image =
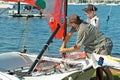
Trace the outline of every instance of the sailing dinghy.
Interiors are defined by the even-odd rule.
[[[69,55],[70,57],[62,59],[61,57],[57,57],[43,56],[43,55],[48,47],[52,41],[54,37],[64,39],[66,27],[65,28],[66,24],[67,4],[67,0],[21,0],[38,8],[44,13],[46,14],[45,16],[48,23],[53,33],[52,34],[46,43],[43,47],[44,48],[40,51],[39,55],[35,55],[25,54],[18,52],[12,52],[4,53],[0,54],[0,64],[2,64],[0,67],[0,79],[13,80],[90,80],[90,79],[94,72],[97,67],[97,66],[99,67],[101,66],[96,65],[93,65],[97,63],[94,55],[90,57],[91,56],[87,56],[84,58],[79,57],[81,56],[74,57],[71,55]],[[19,2],[20,0],[4,0],[7,1],[17,1]]]
[[[42,56],[41,60],[40,60],[32,73],[33,74],[27,75],[27,73],[30,67],[33,63],[37,56],[38,55],[22,54],[24,53],[14,52],[10,52],[8,53],[0,54],[0,64],[4,64],[0,66],[0,72],[1,70],[0,74],[1,73],[0,75],[4,74],[5,75],[6,73],[6,77],[8,74],[9,76],[10,74],[9,79],[5,79],[8,80],[10,80],[10,78],[13,80],[39,80],[37,79],[42,80],[89,80],[92,75],[93,72],[94,74],[95,69],[93,69],[92,64],[92,63],[91,59],[86,58],[84,59],[77,59],[77,60],[70,58],[63,59],[61,58],[50,57],[46,56]],[[1,78],[3,79],[5,77],[0,77]],[[15,78],[11,78],[13,77],[15,77]],[[87,76],[89,77],[86,77]]]
[[[66,30],[66,25],[67,19],[66,21],[67,9],[67,0],[5,0],[3,1],[23,2],[27,3],[37,8],[42,11],[45,16],[48,23],[49,24],[52,31],[52,34],[46,43],[43,47],[44,48],[40,51],[39,55],[35,55],[25,54],[18,52],[12,52],[4,53],[0,54],[0,64],[2,64],[0,67],[0,79],[2,79],[6,78],[6,80],[89,80],[94,72],[95,70],[92,66],[92,62],[90,58],[87,57],[83,59],[79,58],[75,59],[69,57],[69,58],[62,59],[61,57],[53,57],[43,56],[43,55],[48,47],[52,41],[54,37],[57,38],[64,39]]]
[[[85,58],[78,57],[78,56],[76,57],[72,55],[68,55],[72,57],[70,57],[63,59],[60,57],[58,57],[42,56],[40,61],[38,63],[34,69],[31,74],[28,74],[29,69],[36,59],[37,55],[31,54],[26,54],[18,52],[10,52],[6,53],[0,54],[0,64],[4,64],[0,66],[0,77],[1,79],[12,80],[90,80],[90,79],[94,72],[97,67],[108,66],[112,67],[112,68],[120,70],[120,62],[118,62],[120,59],[112,57],[110,58],[104,55],[99,55],[95,53],[92,54],[90,58],[86,56]],[[104,58],[104,62],[102,66],[98,65],[98,62],[100,57],[102,57]],[[113,61],[112,62],[112,63],[109,62]],[[114,59],[111,59],[112,58]]]

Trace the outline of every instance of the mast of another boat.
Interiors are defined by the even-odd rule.
[[[16,14],[20,14],[20,2],[18,2],[18,13]]]

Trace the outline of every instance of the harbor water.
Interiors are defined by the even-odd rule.
[[[17,51],[22,51],[24,46],[27,48],[27,53],[33,54],[39,54],[39,53],[47,41],[51,34],[51,31],[44,17],[34,17],[30,18],[20,17],[9,17],[7,12],[4,12],[6,13],[0,15],[0,53],[6,52]],[[101,31],[111,38],[111,39],[113,42],[113,46],[112,55],[120,55],[120,33],[119,35],[120,29],[120,9],[119,11],[120,6],[106,5],[96,5],[97,8],[98,6],[98,10],[96,13],[99,18],[100,18],[100,27]],[[85,12],[81,10],[87,5],[69,5],[68,8],[68,13],[67,17],[68,17],[72,14],[77,14],[79,15],[81,19],[85,20],[86,18]],[[48,54],[59,54],[59,49],[62,43],[62,40],[60,39],[55,39],[55,37],[49,46],[49,47],[45,53]],[[67,47],[72,46],[75,44],[76,36],[76,34],[74,34],[70,40],[67,46]],[[0,11],[2,11],[1,8]],[[108,18],[109,15],[109,20]]]

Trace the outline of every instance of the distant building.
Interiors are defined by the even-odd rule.
[[[68,0],[69,3],[120,3],[120,0]]]

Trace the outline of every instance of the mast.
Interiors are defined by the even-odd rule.
[[[34,70],[41,58],[48,47],[57,33],[58,32],[60,28],[60,24],[58,23],[56,28],[46,43],[43,48],[40,52],[36,59],[33,63],[29,70],[28,70],[27,74],[30,75]],[[65,21],[65,25],[64,23],[65,27],[64,25],[65,32],[66,33],[67,19],[66,20],[67,12],[67,0],[64,0],[64,9]],[[67,35],[65,33],[64,37]]]
[[[18,14],[20,14],[20,2],[18,2]]]
[[[32,73],[32,72],[40,60],[42,56],[48,47],[49,45],[52,41],[54,37],[60,28],[60,25],[58,24],[55,30],[52,34],[50,38],[48,39],[47,43],[46,43],[41,51],[34,62],[30,68],[28,72],[28,75]]]
[[[67,17],[66,19],[67,15],[67,12],[68,0],[64,0],[65,6],[64,4],[65,10],[64,8],[65,16],[65,28],[64,26],[65,30],[65,35],[64,38],[66,36],[67,30]]]
[[[64,26],[65,31],[64,38],[65,38],[67,31],[67,17],[66,19],[67,15],[67,12],[68,0],[64,0],[64,8],[65,6],[64,10],[65,14],[64,12],[65,18],[65,28]],[[65,58],[66,53],[64,53],[63,52],[62,57]],[[65,46],[66,48],[66,45]]]

